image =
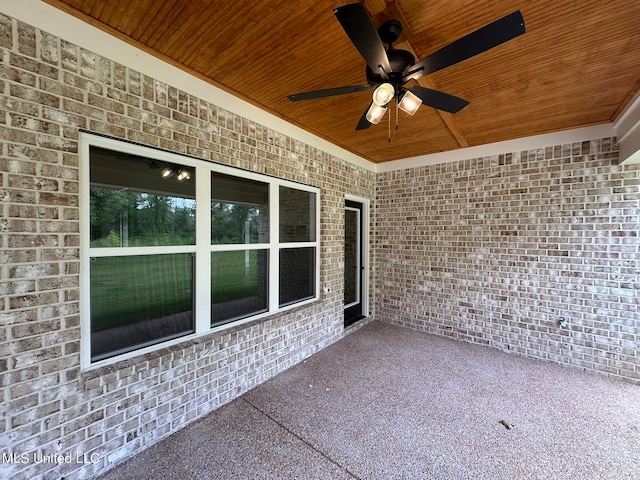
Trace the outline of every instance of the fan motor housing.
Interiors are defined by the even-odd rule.
[[[388,81],[397,87],[403,84],[402,75],[407,67],[415,64],[415,57],[409,51],[398,49],[387,50],[387,54],[391,68],[391,72],[387,72],[389,79]],[[367,64],[366,69],[366,76],[368,83],[372,86],[378,85],[384,81],[381,75],[373,72]]]

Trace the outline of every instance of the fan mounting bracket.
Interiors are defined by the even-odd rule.
[[[402,25],[400,21],[394,20],[389,20],[382,24],[378,31],[380,37],[382,41],[390,46],[397,41],[402,31]]]

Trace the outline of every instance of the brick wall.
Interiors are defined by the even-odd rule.
[[[0,362],[0,454],[28,455],[27,463],[0,461],[0,478],[88,478],[114,465],[342,337],[342,277],[345,193],[373,199],[376,175],[263,126],[13,19],[0,14]],[[81,372],[79,365],[80,326],[79,311],[78,134],[79,128],[320,187],[321,193],[321,301],[258,322],[212,334],[108,367]],[[72,456],[74,461],[33,463],[33,454]]]
[[[619,166],[616,139],[602,139],[418,168],[378,174],[375,251],[377,260],[376,319],[511,352],[635,381],[640,380],[640,282],[640,175],[638,166]],[[560,326],[561,317],[566,320],[566,327]]]

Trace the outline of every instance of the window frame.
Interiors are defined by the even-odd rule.
[[[303,184],[142,145],[81,131],[79,137],[80,280],[81,369],[85,370],[111,364],[196,338],[214,332],[221,331],[315,302],[320,298],[320,217],[321,189]],[[195,255],[196,271],[194,280],[195,310],[195,332],[139,348],[98,361],[91,362],[90,281],[90,257],[105,256],[149,255],[163,253],[191,253]],[[184,165],[194,169],[196,195],[196,245],[178,246],[112,247],[90,247],[90,149],[91,145],[111,150]],[[266,250],[268,254],[268,303],[266,311],[211,327],[211,256],[214,251]],[[268,184],[269,241],[265,243],[215,244],[211,243],[211,177],[213,172],[256,181]],[[280,248],[315,247],[315,291],[313,297],[279,307],[279,256]],[[307,242],[279,243],[279,192],[281,186],[309,192],[315,194],[315,240]]]

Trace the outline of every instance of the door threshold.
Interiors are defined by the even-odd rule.
[[[367,315],[359,315],[346,320],[345,318],[344,323],[344,328],[346,328],[367,317],[365,316]]]

